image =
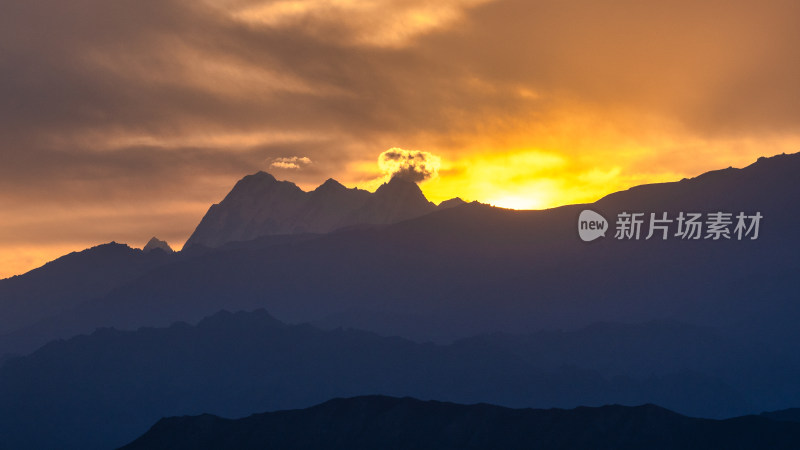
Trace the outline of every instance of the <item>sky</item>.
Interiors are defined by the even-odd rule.
[[[425,159],[425,174],[416,181],[433,202],[457,196],[510,208],[535,209],[595,200],[610,192],[645,183],[677,180],[714,169],[747,166],[758,157],[800,151],[800,2],[793,0],[740,1],[556,0],[326,0],[273,1],[243,0],[0,0],[0,278],[22,273],[66,253],[113,240],[139,247],[155,235],[179,249],[212,203],[219,202],[239,178],[262,169],[309,190],[331,177],[348,186],[375,190],[393,170],[409,166],[396,155]]]

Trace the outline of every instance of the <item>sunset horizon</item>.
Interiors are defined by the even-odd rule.
[[[142,248],[153,237],[165,240],[174,250],[180,250],[212,203],[219,203],[239,178],[232,180],[229,187],[218,198],[207,205],[196,205],[197,209],[194,213],[199,218],[194,222],[187,222],[182,232],[175,233],[144,229],[125,233],[110,229],[106,234],[109,238],[103,241],[94,239],[64,243],[53,246],[15,248],[11,245],[5,253],[5,266],[0,265],[0,279],[7,278],[22,274],[39,267],[64,255],[111,242],[122,243],[134,248]],[[489,197],[485,200],[456,192],[442,190],[439,184],[448,185],[440,180],[438,173],[434,176],[417,182],[426,198],[436,204],[455,198],[460,198],[468,202],[474,201],[497,207],[518,210],[540,210],[575,204],[591,203],[609,194],[640,185],[665,182],[676,182],[683,178],[692,178],[708,171],[722,169],[726,167],[716,167],[699,173],[675,174],[675,178],[645,180],[641,183],[617,186],[612,184],[604,191],[600,190],[551,203],[543,203],[541,193],[534,192],[526,197],[524,192],[514,191],[515,195]],[[294,171],[286,172],[287,167],[282,168],[271,164],[257,171],[273,174],[286,173],[285,178],[277,177],[278,181],[290,181],[308,193],[324,183],[324,179],[317,184],[311,183],[297,184],[290,178]],[[390,179],[393,175],[384,171],[383,175],[363,183],[345,184],[347,188],[355,188],[373,192]],[[741,168],[756,162],[754,159],[739,165],[731,165],[727,167]],[[776,155],[761,155],[757,157],[770,157]],[[335,177],[326,177],[338,181]],[[500,192],[508,192],[501,188]],[[248,173],[241,176],[252,175]]]
[[[3,161],[0,171],[0,278],[22,273],[66,252],[113,240],[139,245],[154,234],[180,244],[212,203],[218,202],[239,178],[262,169],[309,189],[332,177],[348,186],[374,190],[386,175],[376,159],[391,147],[427,153],[441,159],[437,175],[419,184],[434,203],[456,196],[509,208],[536,209],[596,200],[606,194],[640,184],[677,180],[728,166],[743,167],[758,157],[800,151],[800,136],[795,125],[800,113],[796,82],[800,69],[793,55],[800,38],[796,25],[800,5],[778,0],[752,5],[745,2],[675,2],[649,5],[623,0],[600,4],[588,1],[455,0],[433,4],[422,2],[285,1],[223,0],[107,3],[89,0],[76,7],[53,1],[33,4],[14,1],[0,20],[4,38],[0,111]]]

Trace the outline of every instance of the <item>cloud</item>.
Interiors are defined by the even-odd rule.
[[[232,2],[228,5],[232,16],[249,24],[284,28],[307,24],[314,24],[310,31],[320,38],[364,46],[391,47],[400,47],[411,42],[416,38],[434,31],[444,29],[463,18],[465,10],[492,0],[441,0],[434,2],[426,0],[387,0],[370,2],[346,0],[294,0],[290,2],[256,1]]]
[[[425,194],[440,200],[460,195],[487,202],[492,190],[512,196],[530,197],[529,181],[546,179],[534,163],[513,158],[532,152],[554,154],[566,160],[565,169],[546,174],[551,187],[534,185],[539,192],[552,192],[541,204],[551,206],[567,199],[589,199],[584,192],[621,188],[631,184],[694,175],[713,168],[745,165],[759,155],[797,151],[800,146],[800,60],[795,56],[800,43],[800,2],[788,0],[643,1],[639,0],[444,0],[435,4],[421,0],[271,2],[264,0],[71,0],[4,0],[0,24],[0,206],[9,215],[58,228],[60,239],[86,239],[83,232],[94,220],[83,219],[76,204],[106,211],[108,234],[121,230],[116,239],[138,242],[169,228],[171,242],[189,234],[210,203],[218,202],[237,179],[272,162],[296,167],[291,181],[312,188],[331,176],[349,185],[363,185],[381,175],[375,164],[375,151],[401,143],[408,148],[434,149],[443,164],[439,177],[425,184]],[[188,198],[196,209],[164,223],[154,219],[132,236],[115,206],[123,203],[166,212]],[[579,174],[593,171],[619,174],[567,198]],[[436,172],[411,165],[386,171],[418,180]],[[76,211],[68,228],[44,220],[60,208]],[[26,246],[35,237],[22,225],[4,231],[6,236],[26,236]],[[301,154],[314,164],[278,159]],[[485,177],[487,170],[512,176]]]
[[[290,157],[281,157],[277,158],[271,162],[270,167],[281,169],[300,169],[301,167],[311,163],[312,161],[307,157],[303,157],[294,156]]]
[[[406,150],[398,148],[392,148],[381,153],[378,159],[379,168],[386,176],[392,178],[396,177],[417,183],[437,176],[441,165],[441,158],[429,152]]]

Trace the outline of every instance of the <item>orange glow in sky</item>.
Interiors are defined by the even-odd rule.
[[[800,151],[800,60],[796,56],[800,43],[800,2],[779,0],[745,1],[443,0],[335,0],[224,0],[140,2],[129,8],[104,0],[85,0],[78,9],[63,1],[22,2],[0,15],[0,218],[0,278],[22,273],[66,253],[113,240],[140,247],[155,235],[179,249],[212,203],[219,202],[239,178],[263,169],[308,190],[333,177],[347,186],[374,190],[387,178],[387,169],[378,164],[379,154],[393,148],[425,152],[438,159],[438,169],[419,184],[426,196],[436,203],[456,196],[508,208],[535,209],[593,201],[609,193],[640,184],[678,180],[720,168],[747,166],[759,157]]]

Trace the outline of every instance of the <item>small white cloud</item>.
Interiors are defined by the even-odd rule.
[[[282,169],[299,169],[303,166],[312,163],[311,158],[305,157],[291,156],[293,157],[284,157],[276,158],[271,162],[270,167]]]

